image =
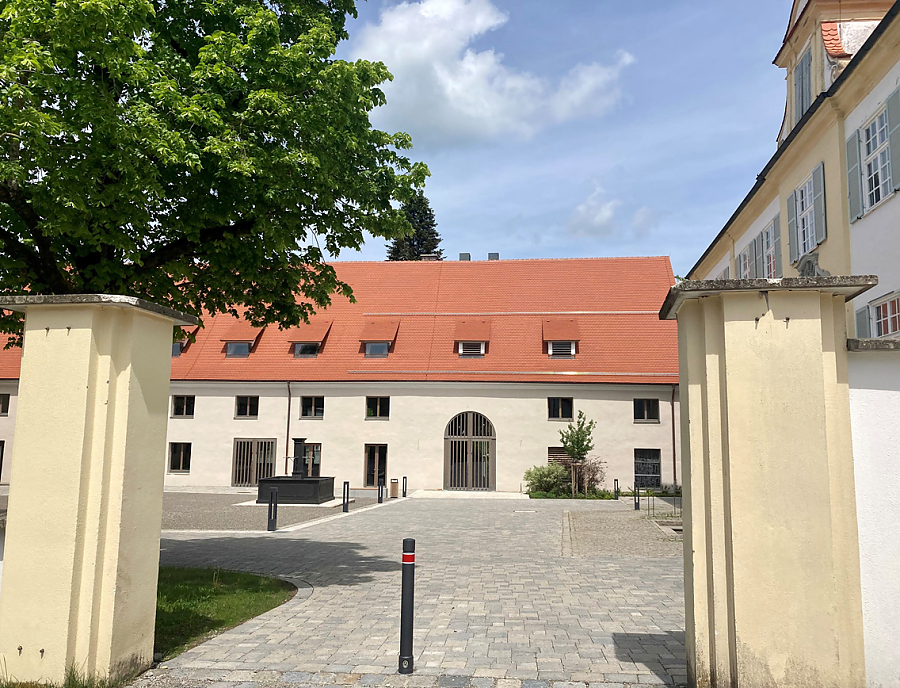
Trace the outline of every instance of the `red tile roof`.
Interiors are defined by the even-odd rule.
[[[821,30],[825,48],[829,56],[833,58],[848,58],[852,56],[844,50],[841,40],[837,23],[833,22],[823,22],[821,26]]]
[[[678,382],[677,337],[675,322],[658,320],[658,310],[675,278],[667,257],[542,260],[383,262],[335,262],[338,277],[352,286],[357,303],[335,296],[331,307],[311,317],[312,329],[332,323],[317,358],[293,358],[291,341],[297,341],[296,332],[270,326],[248,358],[226,358],[221,342],[235,321],[229,314],[207,318],[194,343],[172,362],[173,380],[316,381],[472,381],[673,384]],[[544,344],[544,321],[576,319],[580,344],[575,359],[549,359]],[[460,358],[457,348],[457,324],[469,321],[490,321],[490,349],[483,358]],[[369,322],[397,335],[388,358],[366,358],[360,345]],[[0,377],[18,377],[19,350],[0,351]]]
[[[491,323],[490,319],[480,319],[478,320],[463,320],[456,323],[454,338],[455,342],[490,342]]]
[[[332,320],[318,319],[307,324],[305,324],[287,331],[287,341],[293,343],[320,343],[324,341],[332,325]]]
[[[560,319],[547,319],[542,322],[543,341],[580,341],[580,331],[578,319]]]
[[[236,319],[231,316],[221,316],[224,321],[228,323],[227,329],[223,331],[220,337],[220,341],[227,342],[255,342],[261,333],[261,329],[253,327],[250,323],[243,319]]]
[[[366,321],[359,337],[359,342],[392,342],[395,340],[399,326],[399,320],[391,320],[375,319]]]

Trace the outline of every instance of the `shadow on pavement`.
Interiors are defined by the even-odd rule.
[[[613,633],[612,636],[617,660],[644,664],[658,677],[670,685],[674,679],[678,684],[686,680],[686,651],[684,630],[655,633]]]
[[[360,585],[371,581],[376,573],[399,571],[401,567],[399,556],[390,558],[365,553],[366,548],[356,542],[324,542],[308,539],[292,538],[239,536],[189,539],[162,539],[160,565],[193,568],[220,568],[304,580],[316,587]]]

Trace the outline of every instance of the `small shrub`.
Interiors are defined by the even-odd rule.
[[[569,471],[566,467],[559,464],[550,464],[541,466],[535,466],[527,470],[524,475],[528,493],[554,493],[564,491],[570,480],[570,475]]]

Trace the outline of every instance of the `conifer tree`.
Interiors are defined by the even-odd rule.
[[[443,251],[439,247],[441,238],[436,228],[436,222],[433,210],[423,192],[419,190],[409,202],[405,203],[402,207],[407,219],[412,226],[414,232],[410,235],[393,239],[389,245],[387,259],[391,261],[410,261],[421,260],[423,255],[436,255],[440,260],[443,256]]]

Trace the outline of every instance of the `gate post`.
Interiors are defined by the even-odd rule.
[[[196,319],[135,298],[108,295],[0,296],[0,307],[26,312],[2,586],[0,590],[0,659],[5,675],[18,681],[63,683],[67,669],[75,667],[88,679],[120,676],[145,669],[152,662],[166,445],[173,324],[196,324]]]
[[[808,686],[863,688],[865,683],[858,539],[854,495],[847,374],[846,302],[878,283],[869,276],[733,280],[683,281],[670,290],[659,317],[678,321],[682,441],[684,546],[687,666],[690,686],[776,685],[782,688]],[[796,483],[803,477],[805,508],[796,510]]]

